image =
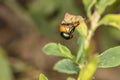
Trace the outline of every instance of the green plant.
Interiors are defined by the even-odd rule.
[[[1,47],[0,48],[0,80],[14,80],[14,76],[12,75],[12,71],[10,67],[10,65],[6,51]]]
[[[120,53],[120,46],[117,46],[109,49],[105,51],[99,55],[92,55],[92,58],[89,57],[89,53],[90,54],[88,50],[90,46],[91,40],[97,28],[101,25],[109,25],[118,29],[119,31],[120,29],[120,14],[108,14],[102,17],[101,16],[103,12],[104,12],[106,7],[114,3],[117,0],[83,0],[83,2],[88,18],[90,22],[90,25],[88,25],[84,22],[84,18],[81,17],[83,16],[78,16],[70,15],[70,14],[66,16],[66,14],[64,20],[67,22],[72,22],[71,19],[71,17],[74,18],[75,21],[79,21],[81,23],[77,26],[76,30],[80,36],[79,35],[78,41],[79,47],[78,52],[76,56],[72,54],[70,50],[65,46],[60,44],[61,43],[50,43],[44,46],[43,50],[47,55],[51,55],[64,57],[65,58],[57,62],[54,67],[54,70],[58,70],[57,71],[66,73],[71,74],[77,74],[78,76],[77,80],[92,80],[92,77],[95,72],[97,68],[106,68],[118,66],[120,65],[120,57],[119,59]],[[93,6],[95,9],[93,13],[92,14],[92,10]],[[72,78],[71,78],[66,79],[69,80],[76,80]],[[44,79],[40,79],[43,80],[47,80],[46,78]],[[90,27],[89,29],[87,28]]]

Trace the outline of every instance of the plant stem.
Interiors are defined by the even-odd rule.
[[[90,45],[91,39],[93,36],[95,32],[98,27],[98,25],[97,25],[100,18],[100,16],[96,11],[92,14],[94,15],[90,18],[91,23],[90,28],[88,32],[88,34],[85,39],[84,46],[84,50],[87,51],[87,49],[88,49]],[[81,79],[80,76],[81,73],[80,72],[77,80],[80,80]],[[82,69],[85,67],[80,67],[82,71]],[[83,66],[85,65],[84,63]],[[84,55],[85,55],[85,54],[84,53]]]
[[[91,22],[90,29],[88,30],[88,34],[84,37],[82,37],[83,41],[82,39],[81,44],[78,51],[76,62],[79,63],[81,55],[83,58],[85,58],[86,54],[86,52],[90,44],[91,40],[92,36],[93,38],[94,33],[98,26],[97,24],[100,18],[100,15],[96,12],[95,11],[93,15],[90,19]],[[80,29],[82,28],[78,29],[80,28],[77,29],[79,33],[80,31],[81,33]],[[80,27],[82,27],[81,25]],[[80,32],[79,34],[81,34]],[[84,54],[83,55],[83,53],[84,53]],[[83,60],[84,60],[84,59],[83,59]]]
[[[93,38],[94,33],[98,27],[98,25],[97,24],[100,18],[100,16],[96,11],[92,14],[94,15],[90,18],[91,23],[90,27],[91,27],[89,31],[88,30],[88,34],[85,40],[85,49],[89,49],[88,48],[90,44],[92,36]]]

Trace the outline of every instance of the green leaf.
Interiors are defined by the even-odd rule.
[[[80,23],[77,27],[76,29],[78,32],[82,37],[86,37],[88,32],[88,28],[86,23],[85,22],[83,18],[80,18]]]
[[[52,43],[48,43],[50,44],[45,45],[43,49],[44,52],[48,55],[60,56],[69,58],[73,59],[74,56],[73,56],[68,48],[60,44]]]
[[[41,73],[39,76],[39,80],[48,80],[48,79],[45,75]]]
[[[9,62],[8,61],[6,55],[5,57],[6,52],[1,48],[0,49],[0,80],[14,80],[10,66]]]
[[[106,7],[113,4],[116,0],[97,0],[96,7],[98,13],[101,14],[103,13]]]
[[[84,66],[83,65],[83,69],[82,67],[79,75],[78,78],[78,80],[91,80],[93,75],[95,72],[97,68],[98,62],[98,56],[95,55],[93,59],[87,64]],[[86,76],[86,74],[87,74],[87,75]]]
[[[84,51],[84,44],[85,38],[84,37],[80,37],[78,40],[79,48],[77,54],[76,63],[82,62],[81,61],[82,57],[83,59]]]
[[[54,69],[54,70],[58,70],[56,71],[61,72],[69,74],[77,74],[79,72],[79,68],[77,64],[75,64],[72,60],[68,59],[64,59],[62,60],[61,60],[57,63],[55,64]]]
[[[74,57],[71,53],[71,51],[66,47],[60,44],[58,44],[59,49],[62,54],[67,57],[73,59]]]
[[[118,66],[120,65],[120,46],[116,46],[118,47],[114,47],[107,50],[100,54],[99,59],[99,65],[97,65],[101,68],[106,68]]]
[[[120,14],[109,14],[107,15],[101,19],[101,22],[100,20],[99,25],[103,24],[106,25],[110,25],[119,29],[120,31]]]
[[[67,80],[77,80],[75,78],[69,77],[68,76]]]
[[[83,3],[85,7],[86,13],[87,11],[87,16],[90,17],[91,17],[91,9],[96,2],[96,0],[83,0]]]

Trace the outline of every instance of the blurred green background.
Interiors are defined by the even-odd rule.
[[[48,43],[51,42],[55,42],[60,43],[65,45],[69,48],[71,49],[72,53],[76,53],[77,49],[78,49],[77,40],[77,33],[74,33],[74,38],[70,40],[65,40],[58,34],[60,34],[58,29],[61,22],[64,17],[64,14],[67,12],[76,15],[80,15],[84,17],[85,18],[87,18],[85,13],[83,3],[82,5],[82,0],[0,0],[0,52],[0,80],[38,80],[38,76],[40,73],[44,73],[49,79],[50,80],[65,80],[67,76],[71,76],[76,77],[76,75],[68,75],[54,71],[52,68],[55,63],[60,59],[59,57],[49,56],[45,55],[42,51],[43,46]],[[93,51],[101,52],[111,47],[115,46],[120,45],[120,31],[116,29],[109,27],[101,26],[96,32],[94,37],[93,44]],[[95,80],[120,80],[120,75],[119,77],[120,71],[120,67],[115,67],[117,68],[102,69],[98,69],[95,75]],[[102,16],[108,13],[113,13],[120,14],[120,0],[116,0],[116,2],[111,6],[107,7],[106,11]]]

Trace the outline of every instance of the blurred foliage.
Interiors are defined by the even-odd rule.
[[[79,14],[84,13],[83,6],[84,5],[80,5],[82,0],[0,0],[0,8],[1,10],[7,8],[6,10],[7,10],[14,14],[10,17],[10,15],[6,15],[5,18],[11,18],[15,19],[16,22],[17,20],[25,23],[26,24],[35,23],[34,27],[40,32],[40,34],[51,40],[61,40],[58,33],[59,33],[58,28],[59,24],[63,18],[65,13],[68,12],[77,15],[81,15]],[[23,34],[22,30],[23,31],[27,34],[25,25],[17,27],[17,25],[15,25],[19,23],[13,23],[15,26],[11,28],[11,25],[7,24],[7,22],[5,21],[7,25],[9,28],[4,27],[9,32],[10,29],[13,33],[16,29],[16,32],[20,33],[20,36],[16,36],[20,38],[15,38],[7,39],[8,42],[6,42],[4,48],[8,47],[9,46],[11,48],[8,43],[9,43],[12,41],[13,41],[12,45],[14,45],[14,44],[20,47],[24,52],[23,54],[22,51],[18,51],[21,54],[19,55],[17,52],[14,56],[10,51],[6,49],[7,53],[6,54],[2,48],[0,48],[0,80],[14,80],[13,75],[14,72],[11,69],[11,65],[9,65],[9,57],[13,56],[20,59],[21,60],[22,60],[20,56],[21,55],[24,56],[28,55],[27,59],[31,54],[25,54],[27,53],[24,48],[27,48],[27,50],[31,49],[29,46],[30,41],[29,43],[28,39],[26,42],[25,38],[27,36],[24,36],[24,38],[21,39],[21,34]],[[100,46],[100,48],[102,51],[109,48],[120,44],[120,35],[119,37],[120,31],[111,27],[103,27],[96,33],[99,33],[95,36],[97,36],[99,42],[98,43]],[[106,9],[104,14],[109,13],[120,13],[120,0],[116,0],[116,2],[111,6],[110,6]],[[25,62],[31,64],[30,61],[34,62],[33,63],[32,65],[35,67],[37,66],[34,64],[40,65],[38,64],[42,62],[43,61],[39,62],[38,59],[43,58],[35,54],[33,54],[31,55],[33,56],[29,58],[31,59]],[[34,73],[34,69],[33,72],[31,70],[25,73],[23,72],[24,77],[20,78],[22,76],[17,76],[17,79],[26,80],[30,79],[32,75],[33,76],[37,74],[32,74]],[[72,47],[73,48],[71,48],[73,52],[76,48],[74,43],[74,39],[70,41],[66,41],[63,43],[72,43],[68,45]],[[1,26],[2,19],[5,20],[3,17],[1,19],[1,14],[0,16],[0,28],[1,32],[3,32],[2,28],[5,26]],[[1,33],[1,40],[6,41],[2,38],[6,37],[6,33]],[[37,44],[41,46],[45,40],[41,37],[40,40],[41,40],[41,44]],[[14,46],[15,50],[12,52],[14,52],[18,50],[17,48],[19,47]],[[37,59],[34,60],[36,61],[32,61],[33,58],[36,58],[35,56],[37,56]],[[16,61],[16,64],[20,64],[18,66],[19,68],[21,64]],[[28,46],[23,47],[24,45],[25,43],[29,45]],[[8,35],[11,34],[11,33],[7,33],[8,36],[7,37],[11,37]],[[24,43],[19,42],[21,40],[23,40]],[[50,70],[49,69],[44,67],[46,69],[50,72]],[[48,73],[49,76],[53,75],[50,73]],[[30,29],[32,27],[27,27],[27,29]],[[26,73],[29,73],[29,76],[25,78],[28,74]],[[5,8],[3,8],[3,7],[5,3]],[[21,20],[20,21],[18,17],[20,17]],[[20,30],[22,32],[17,32]],[[35,36],[35,38],[39,40],[39,38],[36,38]],[[40,51],[42,50],[38,49],[40,53]],[[38,51],[36,51],[32,53],[35,53]],[[20,44],[16,44],[17,42]],[[23,46],[19,46],[19,45],[23,45]],[[29,53],[32,51],[28,51]],[[27,22],[24,21],[28,20],[27,21]],[[18,24],[21,25],[21,24],[22,23]],[[2,41],[0,42],[1,44],[2,42]],[[60,74],[59,77],[61,77]],[[32,39],[34,38],[29,38]],[[1,11],[0,13],[2,13]],[[48,41],[47,39],[46,41]],[[33,46],[32,47],[33,49]],[[16,56],[17,54],[17,57]],[[47,63],[47,60],[46,61]],[[43,63],[44,65],[44,62]],[[13,64],[14,66],[14,63]]]
[[[120,21],[119,23],[120,19],[120,14],[107,14],[107,15],[103,17],[99,23],[99,24],[110,25],[112,26],[110,27],[115,27],[119,29],[120,31]]]
[[[39,76],[39,80],[49,80],[47,78],[44,74],[40,74]]]
[[[81,70],[79,76],[77,80],[91,80],[91,79],[97,68],[98,62],[98,55],[93,56],[93,59],[90,61],[88,62],[90,63],[86,64],[84,68],[82,69]],[[87,75],[86,76],[86,74],[87,74]]]
[[[101,52],[102,51],[103,51],[111,47],[112,47],[116,46],[120,44],[120,35],[119,37],[120,31],[119,30],[111,27],[101,27],[99,33],[100,33],[99,36],[98,40],[99,39],[98,41],[100,42],[98,43],[100,47]],[[102,29],[101,30],[101,28],[102,28]],[[107,34],[106,35],[106,33],[107,33]]]
[[[35,1],[31,4],[29,6],[29,12],[34,21],[36,22],[39,29],[40,33],[45,35],[47,36],[51,36],[48,38],[52,37],[50,38],[56,38],[56,36],[60,35],[56,33],[58,33],[58,28],[59,24],[63,18],[64,14],[67,12],[75,14],[80,14],[80,10],[79,9],[75,3],[75,1],[73,0],[63,0],[65,1],[57,0],[37,0]]]
[[[74,78],[70,77],[68,77],[67,80],[76,80]]]
[[[6,53],[1,47],[0,49],[0,80],[14,80],[10,66],[9,61],[8,63],[8,58],[6,57]]]
[[[106,8],[104,14],[109,13],[120,13],[120,0],[116,0],[115,3],[107,7],[107,10]]]
[[[108,26],[110,25],[106,25],[109,27],[106,27],[102,25],[101,24],[102,28],[101,26],[97,31],[98,35],[96,36],[98,39],[97,38],[98,42],[100,51],[103,51],[111,47],[117,46],[120,45],[120,35],[119,37],[120,31],[114,28],[110,27]],[[107,7],[107,9],[105,9],[105,11],[103,15],[107,14],[108,13],[112,13],[110,14],[116,13],[120,13],[120,0],[116,0],[116,2],[112,5]]]
[[[90,19],[91,15],[91,9],[96,2],[96,0],[91,0],[93,1],[87,0],[83,0],[83,3],[85,7],[86,13],[87,11],[87,15]]]
[[[115,2],[117,0],[108,0],[110,1],[106,0],[97,0],[97,3],[96,8],[98,13],[101,14],[105,11],[106,7],[109,6]]]

